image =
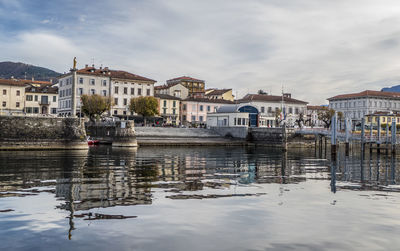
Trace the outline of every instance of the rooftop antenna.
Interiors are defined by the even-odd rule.
[[[26,81],[27,73],[28,72],[25,72],[24,74],[24,78]]]

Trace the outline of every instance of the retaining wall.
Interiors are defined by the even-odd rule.
[[[248,135],[248,127],[210,127],[210,129],[218,134],[223,137],[231,137],[241,139],[246,139]]]
[[[65,118],[43,117],[11,116],[0,116],[0,150],[25,149],[87,149],[88,147],[86,139],[86,134],[83,126],[78,118]]]
[[[102,143],[111,144],[116,147],[136,147],[138,146],[135,133],[134,121],[116,121],[114,122],[95,122],[97,123],[90,122],[86,122],[85,126],[87,134],[92,139],[98,140]]]

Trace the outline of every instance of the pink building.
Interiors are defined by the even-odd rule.
[[[234,102],[227,100],[221,100],[223,99],[217,100],[218,99],[212,100],[204,98],[187,98],[181,102],[181,118],[182,124],[205,124],[207,120],[207,113],[213,113],[221,106],[231,105],[234,106],[235,104]]]

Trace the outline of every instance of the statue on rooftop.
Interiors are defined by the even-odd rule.
[[[76,57],[74,57],[73,62],[73,69],[76,69],[76,66],[77,62]]]

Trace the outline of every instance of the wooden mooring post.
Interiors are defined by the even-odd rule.
[[[396,126],[396,122],[394,121],[392,121],[391,132],[391,137],[392,135],[391,142],[391,148],[392,154],[395,154],[396,150],[396,133],[397,129]]]
[[[361,123],[361,151],[364,152],[365,150],[365,118],[362,118]]]
[[[332,158],[336,158],[337,148],[337,116],[336,114],[332,117],[331,122],[331,154]]]
[[[369,147],[370,153],[372,153],[372,148],[373,144],[372,146],[373,142],[372,144],[373,132],[373,127],[372,120],[371,118],[370,127],[370,134],[369,143],[370,141],[369,145],[370,149]]]
[[[349,156],[349,150],[350,146],[349,142],[350,136],[350,123],[349,118],[346,118],[345,121],[345,155],[348,156]]]
[[[377,144],[377,153],[380,153],[380,149],[381,133],[381,123],[379,118],[378,120],[378,126],[377,131],[378,131],[376,146]]]
[[[387,121],[386,126],[386,133],[385,148],[385,153],[388,154],[389,144],[389,121]]]

